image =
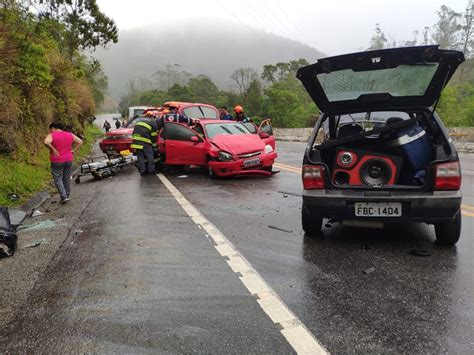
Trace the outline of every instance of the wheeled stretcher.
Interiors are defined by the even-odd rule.
[[[137,158],[129,153],[128,154],[124,154],[116,158],[110,158],[106,156],[95,157],[91,158],[90,162],[81,164],[80,168],[80,172],[74,180],[76,184],[79,184],[82,177],[88,174],[92,175],[95,180],[100,180],[104,177],[116,175],[119,170],[123,169],[124,166],[132,164],[136,161]]]

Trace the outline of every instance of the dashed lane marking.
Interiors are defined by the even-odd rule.
[[[296,315],[291,311],[275,292],[245,258],[225,236],[191,204],[171,182],[161,173],[156,175],[172,194],[176,200],[194,222],[208,233],[205,237],[210,236],[216,245],[215,247],[219,254],[226,259],[226,261],[234,273],[239,274],[239,278],[250,294],[256,297],[258,303],[263,310],[273,322],[281,327],[281,333],[298,354],[328,354],[327,350],[322,346],[311,332],[306,327]]]

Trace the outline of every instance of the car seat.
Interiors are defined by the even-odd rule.
[[[338,129],[337,138],[337,139],[341,139],[346,138],[360,133],[364,130],[363,129],[359,124],[351,123],[353,124],[348,124],[343,126]]]

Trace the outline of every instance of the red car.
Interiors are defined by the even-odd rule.
[[[269,120],[264,121],[258,128],[252,123],[218,120],[199,120],[192,128],[182,124],[171,122],[166,123],[158,138],[158,149],[166,165],[193,165],[207,168],[210,177],[220,177],[238,175],[272,175],[272,166],[277,156],[275,149],[275,140]]]
[[[110,131],[106,135],[106,136],[99,144],[101,151],[109,155],[118,155],[123,150],[132,150],[130,147],[132,143],[132,135],[135,124],[143,117],[138,117],[131,120],[125,127]],[[177,112],[182,115],[185,115],[190,118],[194,119],[219,120],[219,112],[214,106],[206,104],[179,102],[167,102],[163,107],[168,107],[172,106],[178,108]]]

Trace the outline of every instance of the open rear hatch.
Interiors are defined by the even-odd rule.
[[[457,68],[464,60],[463,52],[448,50],[442,50],[435,46],[421,46],[369,51],[319,59],[317,63],[299,69],[297,75],[320,110],[328,114],[334,114],[359,111],[396,110],[410,108],[427,108],[433,106],[438,99],[443,89]]]
[[[322,59],[316,63],[300,69],[297,75],[317,105],[324,113],[316,127],[319,134],[314,135],[308,163],[317,164],[324,163],[328,181],[327,188],[420,189],[431,190],[435,182],[436,166],[441,162],[458,159],[441,122],[434,116],[432,111],[443,89],[457,68],[464,60],[463,54],[457,51],[441,50],[436,46],[401,48],[358,53]]]

